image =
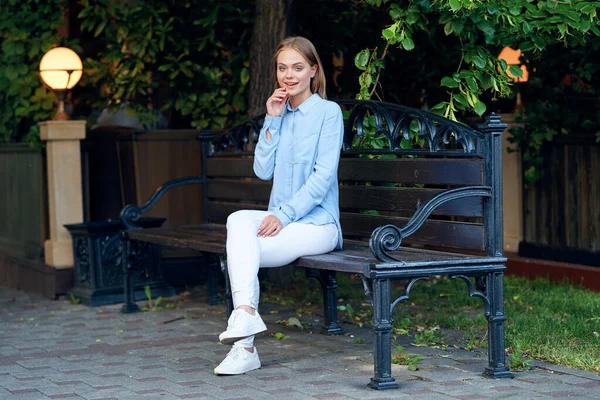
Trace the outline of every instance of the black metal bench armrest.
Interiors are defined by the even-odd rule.
[[[411,235],[418,230],[429,216],[437,207],[446,202],[460,198],[471,197],[492,197],[492,187],[484,186],[468,186],[445,191],[439,194],[417,209],[415,213],[411,218],[406,225],[400,228],[394,225],[387,225],[376,228],[372,233],[369,241],[369,245],[375,257],[382,262],[393,263],[401,261],[388,253],[398,249],[403,239]]]
[[[132,205],[127,205],[120,211],[120,218],[127,229],[142,229],[142,227],[136,223],[144,213],[151,209],[165,193],[173,188],[193,184],[205,184],[206,178],[202,176],[193,176],[191,177],[178,178],[170,180],[159,186],[147,201],[142,206]]]

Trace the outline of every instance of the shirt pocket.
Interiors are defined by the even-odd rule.
[[[293,151],[294,157],[294,163],[297,164],[313,163],[317,150],[318,142],[320,134],[320,131],[316,131],[301,136],[297,138],[294,142],[294,147]]]

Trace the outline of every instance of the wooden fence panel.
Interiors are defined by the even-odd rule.
[[[10,251],[14,254],[30,259],[39,259],[43,253],[43,243],[48,237],[47,214],[47,204],[45,170],[45,158],[42,153],[31,148],[26,144],[1,144],[0,149],[0,246]]]
[[[544,163],[541,180],[535,185],[529,184],[524,187],[524,237],[526,242],[557,248],[572,249],[596,252],[600,251],[600,145],[594,143],[593,137],[569,135],[543,148]]]

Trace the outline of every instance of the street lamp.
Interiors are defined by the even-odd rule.
[[[80,58],[73,50],[63,47],[58,47],[50,50],[42,57],[40,64],[40,72],[41,78],[45,84],[53,90],[56,95],[59,102],[58,106],[58,110],[53,120],[68,120],[69,118],[64,109],[64,102],[68,91],[76,85],[82,76],[82,63]]]
[[[515,83],[523,83],[528,81],[529,73],[526,65],[521,63],[521,59],[522,53],[520,49],[515,50],[508,46],[506,46],[501,51],[497,58],[506,62],[507,66],[506,72],[509,77],[512,78]],[[520,91],[516,91],[516,100],[515,111],[523,110],[523,105]],[[521,69],[522,73],[521,77],[513,75],[510,71],[510,66],[517,66]]]
[[[521,64],[521,59],[522,53],[520,49],[515,50],[507,46],[502,50],[498,56],[498,59],[502,59],[506,62],[508,67],[506,71],[507,75],[511,78],[517,83],[522,82],[527,82],[529,75],[527,68],[525,64]],[[518,65],[522,72],[522,76],[518,77],[514,75],[510,72],[510,65]]]

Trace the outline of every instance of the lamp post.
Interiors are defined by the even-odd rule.
[[[80,141],[86,137],[85,121],[71,121],[64,109],[64,101],[68,91],[73,88],[82,76],[82,64],[80,59],[74,51],[60,46],[51,50],[44,55],[40,63],[40,76],[44,83],[56,93],[58,100],[58,111],[53,120],[40,122],[40,138],[46,142],[49,219],[49,238],[44,244],[45,264],[60,270],[74,267],[71,235],[63,225],[68,224],[79,223],[83,221],[83,206]]]
[[[70,119],[64,108],[64,102],[68,91],[76,85],[82,76],[82,63],[80,58],[73,50],[63,47],[58,47],[52,49],[45,54],[41,60],[40,65],[40,76],[44,83],[56,94],[58,101],[58,110],[53,120],[68,120]]]

